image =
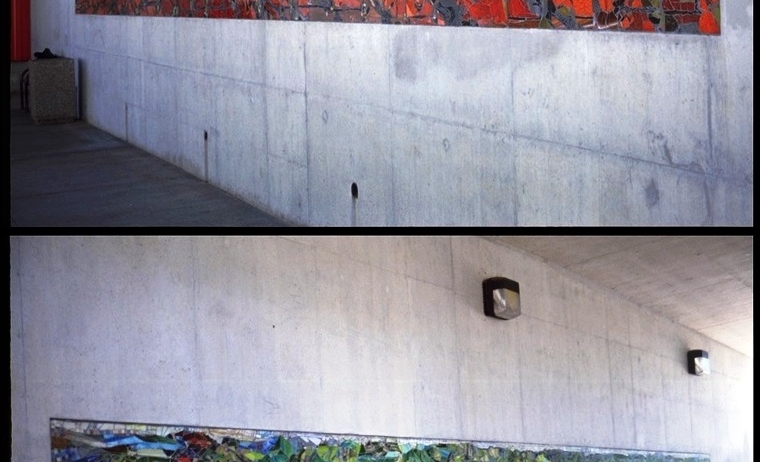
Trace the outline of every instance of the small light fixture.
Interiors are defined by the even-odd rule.
[[[706,375],[710,374],[710,365],[708,352],[703,350],[691,350],[687,352],[688,370],[689,373],[695,375]]]
[[[501,277],[494,277],[486,279],[482,282],[484,302],[484,311],[486,316],[493,317],[498,319],[507,320],[517,317],[521,314],[519,287],[518,283],[509,279]]]

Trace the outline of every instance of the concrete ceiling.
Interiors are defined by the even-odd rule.
[[[639,305],[699,332],[752,358],[753,354],[753,238],[748,236],[499,236],[485,238],[491,241],[519,248],[543,258],[610,289]]]

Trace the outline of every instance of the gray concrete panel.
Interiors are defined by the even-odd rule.
[[[140,20],[142,18],[119,18],[125,25],[123,31],[124,35],[122,38],[125,44],[125,53],[127,57],[141,59],[145,59],[145,52],[146,48],[143,33],[144,35],[145,21]],[[76,17],[77,22],[80,23],[82,16],[78,15]],[[86,38],[81,46],[86,47]]]
[[[406,265],[409,277],[448,289],[453,288],[453,258],[451,241],[452,237],[446,236],[431,236],[427,238],[411,237],[407,238],[406,257]]]
[[[345,239],[353,239],[354,250],[352,257],[369,265],[379,267],[400,275],[407,275],[409,267],[414,265],[414,262],[408,262],[407,250],[410,246],[415,245],[418,241],[413,238],[402,236],[378,236],[374,237],[372,245],[368,245],[366,238],[358,236],[352,237],[339,237],[337,242],[340,246],[337,251],[345,252]]]
[[[406,276],[370,265],[358,268],[369,268],[370,274],[367,305],[370,311],[358,311],[362,337],[372,346],[364,351],[364,358],[368,365],[373,365],[371,378],[383,386],[379,387],[369,382],[362,399],[370,399],[375,412],[368,420],[368,427],[375,431],[384,429],[392,434],[415,434],[415,409],[413,392],[414,364],[409,355],[410,348],[414,341],[414,336],[407,333],[404,327],[409,321],[414,308],[409,301]],[[385,259],[389,257],[397,262],[401,253],[397,242],[385,240],[385,245],[381,242],[376,251],[386,250],[395,254],[384,256],[383,261],[392,267],[396,263]],[[398,406],[388,407],[389,402],[398,403]]]
[[[750,380],[753,376],[753,359],[744,355],[740,352],[721,345],[722,350],[722,354],[726,359],[725,375],[739,380],[744,384],[750,383]]]
[[[309,96],[319,95],[342,98],[354,103],[367,104],[390,109],[389,76],[389,57],[388,44],[390,28],[382,24],[342,24],[313,22],[305,24],[305,33],[307,37],[305,45],[306,81],[306,91]]]
[[[177,35],[175,45],[175,50],[177,61],[177,67],[195,73],[207,73],[216,69],[216,45],[218,41],[215,36],[217,25],[215,21],[209,21],[204,18],[193,18],[187,20],[186,27],[183,27],[181,33]],[[240,47],[250,47],[252,43],[241,44]],[[229,53],[225,53],[229,57]]]
[[[359,261],[374,267],[378,267],[402,275],[407,275],[407,246],[420,241],[425,240],[408,236],[373,236],[371,245],[369,245],[366,237],[362,235],[346,235],[328,236],[317,235],[313,236],[287,236],[283,238],[314,247],[324,251],[340,255],[353,260]]]
[[[216,93],[215,82],[223,82],[223,79],[199,78],[198,74],[184,71],[178,71],[176,77],[178,136],[177,142],[179,155],[177,165],[196,176],[204,180],[208,180],[208,163],[212,142],[211,129],[216,123],[216,101],[214,97]]]
[[[650,347],[649,327],[655,316],[652,312],[643,310],[629,311],[629,325],[630,345],[635,348],[645,350]]]
[[[211,129],[217,126],[217,100],[219,88],[229,83],[227,79],[202,77],[196,73],[177,71],[173,84],[176,92],[176,101],[177,119],[181,122],[198,127],[196,133],[192,134],[192,138],[203,141],[205,131],[210,135]]]
[[[246,242],[245,237],[238,240],[255,249],[256,274],[260,275],[252,283],[260,287],[266,301],[287,308],[283,314],[278,312],[271,314],[282,322],[287,322],[290,317],[303,316],[309,309],[313,292],[305,291],[304,287],[316,287],[319,283],[317,279],[315,258],[309,247],[288,242],[284,245],[282,238],[265,237],[252,243]],[[302,321],[298,321],[296,325],[305,322],[304,328],[311,322],[315,323],[315,328],[321,324],[318,319],[314,319],[310,316],[306,316]],[[230,252],[237,248],[233,242],[227,246]]]
[[[31,15],[34,18],[31,37],[31,49],[32,53],[44,50],[45,47],[50,48],[52,52],[58,55],[63,55],[64,51],[70,44],[73,39],[71,30],[74,26],[72,19],[74,12],[74,5],[67,2],[30,2],[29,6]]]
[[[89,26],[85,33],[86,38],[84,42],[89,49],[123,57],[127,52],[131,42],[123,38],[131,33],[128,29],[131,23],[121,20],[118,16],[102,15],[98,15],[91,21],[84,23]]]
[[[603,293],[601,301],[602,305],[606,313],[607,337],[610,341],[614,341],[623,345],[630,345],[629,324],[629,311],[634,308],[633,304],[628,305],[617,303],[617,300],[609,293]]]
[[[612,425],[616,446],[625,447],[636,447],[636,436],[632,368],[631,348],[612,340],[607,340],[607,350],[609,359],[610,389],[610,403],[612,411]]]
[[[205,41],[214,40],[214,67],[206,70],[217,76],[236,81],[264,84],[264,70],[261,64],[265,47],[265,25],[259,22],[235,20],[233,19],[214,19],[214,34],[212,38],[207,37]]]
[[[662,358],[663,392],[664,400],[669,404],[664,409],[664,418],[666,422],[666,440],[668,447],[678,448],[683,451],[691,450],[694,446],[693,439],[690,399],[688,380],[701,378],[689,375],[683,358],[674,359]]]
[[[306,99],[305,95],[301,92],[296,92],[267,87],[266,92],[266,114],[267,152],[270,157],[278,157],[302,167],[307,167],[308,160],[307,156]],[[293,185],[294,188],[304,187],[306,183]]]
[[[404,373],[411,369],[408,355],[410,350],[402,347],[412,342],[403,339],[399,331],[392,331],[389,327],[397,326],[404,313],[403,309],[398,315],[391,316],[389,308],[406,302],[405,291],[405,281],[397,275],[358,262],[344,266],[346,270],[354,270],[351,279],[369,289],[361,292],[353,308],[347,307],[352,313],[346,316],[350,322],[349,331],[354,333],[355,339],[349,334],[349,347],[351,351],[349,364],[352,370],[346,383],[352,389],[347,395],[355,397],[350,401],[365,403],[369,412],[358,417],[354,411],[346,424],[364,434],[375,434],[382,428],[391,429],[395,433],[413,425],[414,406],[411,397],[413,373]],[[403,404],[410,407],[406,410],[399,410],[400,416],[393,415],[397,412],[388,407],[388,402],[394,402],[394,393],[399,393]],[[409,424],[402,424],[399,417],[409,419]],[[401,290],[392,293],[390,289]]]
[[[306,46],[305,30],[307,23],[292,21],[266,21],[263,25],[266,55],[264,61],[260,64],[266,66],[264,76],[266,85],[276,88],[287,89],[296,92],[305,92],[306,86],[305,52]],[[304,111],[295,113],[303,116]]]
[[[136,106],[145,107],[144,98],[143,83],[144,61],[136,58],[127,57],[123,59],[125,60],[124,70],[126,78],[124,85],[124,94],[123,99],[128,111],[130,106]],[[179,72],[177,76],[179,83],[178,103],[184,97],[182,83],[187,78],[185,73]],[[178,109],[185,107],[181,105],[178,105]]]
[[[267,344],[268,354],[256,357],[259,368],[256,381],[260,382],[260,392],[258,387],[250,390],[250,394],[261,404],[262,415],[257,418],[264,425],[273,425],[278,428],[287,428],[294,421],[303,422],[309,429],[323,424],[324,409],[320,398],[322,377],[319,371],[325,363],[318,342],[327,337],[321,314],[312,304],[318,292],[304,290],[305,287],[317,288],[319,275],[314,250],[302,245],[283,245],[280,238],[268,237],[254,243],[246,243],[245,237],[239,240],[250,247],[253,253],[249,258],[255,276],[250,282],[263,295],[255,310],[261,319],[250,326],[257,331],[255,336]],[[289,357],[288,367],[283,367],[282,363],[272,359],[278,357]],[[236,249],[238,245],[233,241],[222,254]],[[284,310],[267,310],[266,306],[282,305]]]
[[[193,124],[182,121],[181,116],[177,126],[178,139],[177,148],[178,155],[174,159],[174,164],[198,178],[206,180],[206,163],[205,163],[207,148],[206,142],[203,137],[204,127],[199,127]]]
[[[696,226],[713,224],[712,201],[705,187],[705,175],[629,159],[617,158],[600,164],[599,180],[602,193],[599,202],[600,225],[624,226],[639,223],[674,225],[678,223],[692,223]]]
[[[323,308],[318,311],[318,322],[322,325],[319,346],[323,359],[319,370],[330,371],[320,379],[325,402],[332,402],[325,425],[337,431],[357,431],[373,433],[380,431],[379,423],[384,422],[399,431],[411,431],[414,423],[411,395],[411,370],[408,366],[410,359],[408,345],[411,341],[395,328],[408,321],[405,281],[398,276],[383,270],[373,269],[344,255],[319,251],[316,284],[317,289],[316,299]],[[354,286],[375,287],[365,291],[333,290],[335,280]],[[353,403],[361,402],[368,412],[362,416],[356,413]],[[394,400],[393,393],[399,398],[398,406],[391,411],[387,406],[388,400]],[[382,356],[377,356],[376,351],[383,351]],[[392,306],[399,309],[388,309]]]
[[[94,107],[98,104],[94,101],[90,102],[95,94],[98,87],[96,84],[96,78],[91,71],[97,68],[90,64],[91,56],[98,53],[85,52],[85,56],[80,58],[77,63],[77,67],[79,72],[78,84],[79,88],[79,96],[80,108],[79,106],[80,117],[84,120],[94,120],[97,113],[90,110],[90,106]]]
[[[176,165],[180,154],[178,150],[177,139],[177,118],[166,118],[152,112],[146,112],[144,119],[145,123],[145,138],[146,144],[156,156],[169,162]]]
[[[141,29],[143,45],[142,43],[142,53],[134,55],[157,65],[172,67],[177,67],[176,40],[176,36],[181,34],[177,30],[173,22],[173,18],[157,17],[146,17],[142,19]],[[126,20],[134,20],[137,18],[126,18]]]
[[[23,309],[21,287],[21,274],[23,270],[21,266],[21,250],[23,237],[10,236],[10,265],[12,273],[10,280],[10,335],[11,339],[10,346],[10,381],[11,397],[27,396],[26,385],[26,353],[24,347],[24,336]],[[11,440],[11,454],[31,454],[29,444],[31,435],[29,431],[29,426],[27,408],[27,403],[21,399],[11,399],[11,415],[14,427],[18,432]]]
[[[481,131],[479,153],[480,167],[479,189],[480,203],[480,226],[513,226],[518,224],[516,213],[518,202],[518,181],[515,163],[518,151],[513,140],[501,132]]]
[[[387,225],[392,222],[393,191],[392,182],[392,146],[388,139],[392,132],[391,114],[387,110],[362,104],[353,104],[346,101],[310,95],[307,96],[308,152],[310,215],[309,221],[311,225],[363,226]],[[358,196],[355,201],[352,194],[352,183],[357,184]]]
[[[146,63],[143,68],[143,83],[142,87],[143,91],[142,103],[146,111],[169,121],[168,119],[176,119],[177,113],[178,88],[177,83],[181,71],[174,68],[158,65]]]
[[[437,226],[480,225],[481,170],[478,152],[480,137],[479,130],[412,115],[394,113],[392,149],[393,157],[393,208],[395,212],[395,224],[401,226]]]
[[[633,395],[635,419],[635,434],[637,447],[661,448],[666,447],[665,429],[667,424],[665,420],[663,409],[666,403],[663,396],[662,377],[662,359],[658,354],[649,352],[632,347],[630,350],[631,356],[633,384]]]
[[[664,418],[667,423],[665,427],[666,432],[665,436],[666,438],[667,446],[681,451],[693,451],[695,446],[692,439],[693,433],[691,426],[691,409],[689,403],[679,402],[672,402],[664,410]]]
[[[58,271],[71,272],[72,277],[66,281],[47,280],[50,292],[39,291],[44,294],[58,294],[55,301],[36,303],[32,293],[30,301],[37,307],[27,312],[28,339],[42,347],[51,341],[50,349],[55,352],[50,358],[29,361],[28,380],[42,386],[41,406],[47,407],[52,414],[65,414],[77,418],[107,412],[119,419],[129,419],[135,416],[128,390],[145,392],[145,396],[155,393],[154,410],[172,416],[171,401],[161,402],[162,389],[170,389],[174,371],[182,374],[176,363],[189,360],[179,334],[191,327],[184,318],[171,315],[176,306],[187,306],[188,299],[180,294],[165,290],[167,285],[182,284],[188,274],[189,266],[178,261],[189,256],[184,242],[147,238],[124,239],[123,246],[109,246],[107,239],[67,238],[68,246],[55,245],[55,238],[48,242],[36,242],[40,250],[36,258],[47,258]],[[103,309],[114,297],[122,300],[118,309],[111,310]],[[154,267],[158,273],[133,271],[134,265]],[[183,404],[182,390],[175,390],[174,398]],[[170,255],[177,266],[170,269],[168,261],[160,261]],[[134,334],[143,340],[131,345],[128,340]],[[35,255],[29,255],[26,264],[36,265]],[[59,334],[51,336],[52,326],[58,326]],[[85,245],[89,252],[71,251]],[[181,404],[173,410],[182,412]],[[188,377],[173,377],[181,381]]]
[[[520,283],[521,295],[521,306],[525,314],[559,326],[568,327],[569,305],[573,302],[550,293],[549,289],[556,284],[552,282],[556,273],[537,263],[526,254],[519,260],[514,262],[515,273],[515,280]],[[519,253],[515,252],[512,258]]]
[[[524,52],[542,59],[519,56],[523,63],[514,73],[515,135],[556,142],[564,146],[577,146],[601,152],[615,153],[649,161],[705,171],[709,145],[707,113],[707,72],[702,37],[654,37],[602,32],[598,35],[578,34],[568,31],[536,31],[542,35],[540,42],[526,44]],[[694,56],[685,63],[671,56]]]
[[[741,441],[739,436],[732,431],[735,424],[735,417],[729,413],[723,412],[716,412],[713,416],[715,434],[712,439],[720,442],[715,451],[711,452],[711,459],[720,460],[742,460],[742,448],[747,448],[749,441]]]
[[[737,184],[751,186],[753,177],[753,130],[735,122],[742,119],[752,126],[753,116],[753,28],[751,23],[753,16],[753,1],[742,0],[723,4],[721,10],[721,16],[724,23],[721,40],[710,42],[708,50],[708,64],[713,77],[711,81],[711,125],[715,165],[717,170],[733,179]]]
[[[649,328],[650,332],[647,334],[649,338],[649,350],[657,353],[665,359],[679,363],[683,366],[681,372],[685,371],[685,352],[690,349],[691,337],[689,330],[673,322],[663,320],[654,327]],[[685,399],[683,396],[678,399]]]
[[[517,153],[515,157],[516,193],[515,215],[517,223],[521,226],[527,226],[594,225],[600,224],[600,202],[598,170],[600,163],[605,162],[594,158],[592,153],[582,150],[573,150],[559,145],[523,139],[516,139],[514,148]]]
[[[713,381],[709,380],[698,380],[703,377],[700,377],[695,380],[689,380],[691,427],[693,438],[693,446],[694,450],[708,452],[714,445],[715,432],[713,414],[714,413],[712,391]]]
[[[271,156],[268,160],[268,183],[269,187],[268,196],[269,200],[268,207],[272,210],[283,216],[291,217],[296,223],[303,224],[308,223],[309,216],[308,201],[308,172],[306,167],[279,157]]]
[[[467,438],[494,441],[522,441],[522,414],[520,390],[520,374],[518,349],[518,323],[504,323],[497,320],[484,320],[481,297],[473,299],[469,295],[465,296],[456,294],[456,323],[467,335],[458,335],[460,397],[459,403],[462,417],[462,437]]]
[[[445,122],[510,133],[513,125],[511,73],[514,69],[512,38],[516,38],[514,31],[483,28],[461,28],[454,33],[446,28],[422,28],[415,26],[390,27],[390,71],[389,76],[392,106],[395,112],[410,112]]]
[[[254,203],[268,203],[268,186],[266,146],[266,133],[264,129],[266,122],[265,90],[262,86],[230,80],[220,80],[215,89],[217,114],[214,126],[218,132],[213,131],[208,134],[214,137],[210,142],[209,165],[209,177],[211,182],[220,185],[229,185],[229,190],[238,196]]]
[[[581,332],[585,334],[603,339],[607,339],[607,319],[605,310],[599,290],[591,287],[585,281],[569,279],[565,285],[560,296],[563,300],[573,300],[574,302],[567,305],[567,327],[574,332]],[[554,291],[551,285],[548,289],[550,293]]]
[[[88,49],[90,46],[88,42],[90,41],[89,35],[90,31],[96,28],[98,24],[96,21],[87,20],[88,18],[82,15],[74,15],[73,22],[75,25],[71,35],[71,46],[82,49]]]
[[[611,395],[610,361],[607,348],[607,340],[601,337],[590,335],[584,332],[568,329],[567,351],[561,355],[567,363],[568,370],[571,411],[571,419],[573,427],[573,441],[582,445],[609,447],[615,446],[613,407]]]
[[[409,348],[409,360],[413,379],[415,433],[421,437],[446,437],[453,434],[462,434],[461,401],[451,398],[460,394],[460,378],[457,369],[458,360],[456,318],[454,310],[455,303],[452,291],[437,285],[417,280],[409,279],[408,284],[410,315],[409,321],[418,327],[414,330],[414,339]]]
[[[146,128],[146,112],[141,105],[127,105],[125,123],[125,141],[132,145],[145,150],[151,149],[147,145]]]
[[[732,226],[752,226],[753,194],[753,170],[750,162],[743,171],[747,173],[742,181],[735,181],[720,179],[707,179],[706,194],[710,199],[713,223],[717,225]]]
[[[133,70],[129,68],[129,64],[125,59],[112,60],[110,55],[99,52],[89,52],[85,63],[79,62],[79,81],[80,101],[89,101],[86,105],[80,103],[80,116],[86,120],[93,120],[95,125],[99,128],[123,139],[125,135],[125,120],[126,116],[124,102],[131,87],[120,84],[121,80]],[[92,99],[88,97],[94,92],[104,92],[109,96],[103,99]]]
[[[523,431],[523,441],[533,443],[540,441],[550,444],[569,444],[574,440],[575,432],[573,427],[571,383],[569,365],[565,359],[569,346],[566,328],[524,314],[514,320],[519,320],[519,346]]]
[[[197,387],[199,416],[202,421],[213,420],[219,405],[230,408],[231,420],[240,425],[253,417],[265,422],[265,417],[277,421],[285,403],[277,403],[272,392],[278,387],[285,389],[278,376],[278,367],[271,360],[280,342],[275,326],[280,323],[279,313],[264,309],[268,300],[282,287],[268,280],[277,274],[267,274],[272,259],[281,258],[283,262],[291,261],[286,254],[278,254],[272,238],[252,242],[243,238],[230,237],[223,240],[211,239],[198,239],[194,245],[196,282],[193,287],[195,313],[191,314],[198,324],[209,323],[209,327],[195,336],[196,383],[208,383],[207,387]],[[311,269],[302,256],[300,268]],[[219,361],[219,357],[227,357],[230,361]],[[248,351],[256,354],[240,354]]]

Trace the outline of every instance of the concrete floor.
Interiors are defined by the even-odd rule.
[[[228,227],[232,226],[253,227],[291,226],[291,224],[272,216],[162,160],[82,121],[68,123],[37,125],[27,111],[21,109],[20,97],[18,92],[11,94],[10,139],[11,227],[64,227],[82,226],[93,227],[126,226],[144,227],[161,226]]]

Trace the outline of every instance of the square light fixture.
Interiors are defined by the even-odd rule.
[[[520,295],[518,283],[509,279],[501,277],[493,277],[486,279],[482,282],[484,303],[484,311],[486,316],[492,317],[503,320],[513,319],[521,314]]]
[[[695,375],[706,375],[710,374],[710,365],[708,352],[703,350],[690,350],[687,354],[688,373]]]

